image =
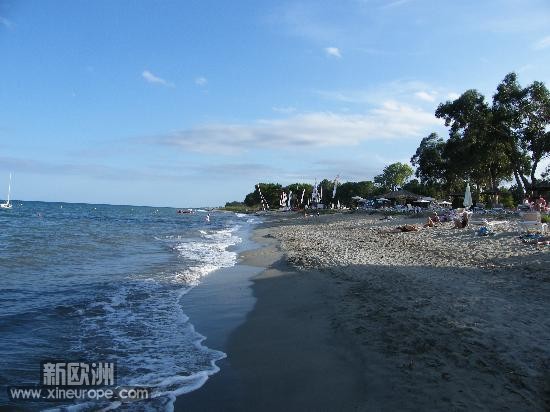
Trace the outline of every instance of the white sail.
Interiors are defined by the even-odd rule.
[[[12,207],[12,206],[10,202],[11,188],[11,182],[12,176],[11,172],[9,176],[8,193],[7,198],[7,202],[5,203],[0,204],[0,207],[3,208],[8,209]]]
[[[317,182],[314,183],[311,199],[311,201],[315,204],[319,201],[319,197],[317,187]]]

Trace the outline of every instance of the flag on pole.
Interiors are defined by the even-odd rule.
[[[334,197],[335,199],[336,193],[338,182],[339,176],[338,174],[334,180],[333,185],[333,192],[332,196],[334,200]]]

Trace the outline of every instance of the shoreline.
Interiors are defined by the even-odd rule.
[[[252,240],[262,247],[241,252],[239,265],[258,268],[262,271],[251,278],[251,292],[255,299],[254,307],[248,313],[245,321],[230,334],[227,346],[227,358],[218,363],[221,370],[210,378],[202,388],[177,398],[175,411],[197,411],[220,410],[228,411],[333,410],[358,410],[365,401],[361,384],[362,376],[361,371],[349,349],[340,344],[348,339],[340,334],[335,336],[331,318],[334,282],[321,273],[309,273],[306,277],[287,262],[280,248],[280,242],[270,237],[269,233],[273,220],[262,224],[253,230]]]
[[[251,280],[256,303],[244,322],[229,336],[227,352],[233,377],[216,386],[209,383],[191,394],[202,400],[176,410],[404,410],[549,410],[550,403],[550,277],[545,271],[550,261],[548,250],[519,242],[513,226],[489,238],[475,237],[472,230],[453,230],[444,225],[412,233],[390,234],[384,231],[403,222],[399,219],[381,222],[380,217],[350,214],[306,219],[290,215],[268,220],[253,232],[264,247],[242,254],[242,263],[266,268]]]

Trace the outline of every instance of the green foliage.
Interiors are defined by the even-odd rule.
[[[550,224],[550,216],[548,215],[544,215],[542,216],[541,217],[541,222],[544,223]]]
[[[229,211],[243,213],[249,212],[250,211],[248,206],[241,202],[235,201],[231,202],[227,202],[224,207],[223,209]]]
[[[445,141],[433,133],[423,139],[410,163],[416,167],[416,176],[420,179],[420,183],[436,193],[443,189],[448,192],[458,192],[464,181],[470,181],[478,190],[486,189],[495,194],[492,201],[501,203],[496,194],[501,182],[505,180],[516,179],[516,196],[521,197],[525,191],[533,188],[536,182],[535,171],[537,166],[544,157],[550,155],[550,93],[542,82],[534,82],[524,89],[520,86],[515,73],[509,73],[498,86],[492,102],[487,102],[482,94],[475,90],[467,90],[457,99],[440,104],[435,113],[436,117],[443,119],[449,130],[449,138]]]
[[[348,206],[352,206],[352,197],[357,196],[364,198],[369,198],[378,195],[384,191],[376,187],[372,181],[362,181],[360,182],[347,182],[342,184],[337,188],[337,192],[335,202],[340,201],[341,204]]]
[[[241,202],[237,201],[234,201],[230,202],[226,202],[225,207],[238,207],[243,206],[245,205]]]
[[[455,180],[468,180],[480,187],[484,186],[496,191],[501,181],[510,177],[512,172],[510,161],[504,154],[505,144],[496,138],[494,127],[494,118],[491,107],[485,101],[485,97],[475,90],[468,90],[457,99],[451,102],[440,104],[436,111],[436,117],[443,118],[450,129],[449,138],[443,149],[443,157],[445,161],[445,179],[448,186],[452,186]]]
[[[277,183],[260,183],[259,185],[262,193],[270,208],[279,208],[279,197],[282,191],[282,186]],[[257,187],[253,192],[247,194],[244,200],[245,205],[251,207],[261,204],[261,200]]]
[[[550,93],[544,83],[536,81],[524,88],[520,86],[515,73],[509,73],[499,85],[493,98],[494,128],[498,135],[498,139],[504,144],[505,152],[511,163],[518,188],[521,192],[532,189],[536,183],[535,171],[541,160],[550,154]]]
[[[383,189],[377,188],[372,181],[348,182],[338,185],[335,199],[332,197],[333,189],[333,181],[325,179],[319,184],[323,189],[323,196],[322,203],[328,206],[335,204],[339,201],[341,205],[350,206],[352,203],[352,196],[360,196],[364,198],[368,198],[383,193]],[[293,192],[291,201],[291,205],[297,207],[300,203],[303,191],[305,190],[304,199],[304,203],[312,197],[313,185],[302,183],[295,183],[284,187],[279,184],[268,184],[262,183],[260,186],[262,193],[268,202],[271,209],[278,209],[280,196],[284,190],[286,193]],[[260,198],[257,189],[245,196],[244,205],[251,208],[260,208]]]
[[[411,164],[416,167],[415,176],[419,178],[423,185],[433,186],[441,184],[445,176],[446,167],[446,163],[443,155],[446,142],[435,133],[431,133],[430,135],[422,139],[420,145],[411,159]]]
[[[412,176],[414,171],[409,165],[397,162],[389,165],[384,168],[382,174],[375,176],[374,181],[377,184],[381,187],[387,190],[397,190],[398,187],[402,187],[405,182]]]
[[[418,179],[413,179],[403,185],[403,189],[408,191],[419,195],[432,197],[437,198],[441,198],[445,197],[444,192],[438,184],[425,184],[421,183]]]
[[[518,204],[517,203],[511,191],[509,190],[501,190],[499,198],[500,203],[502,204],[504,208],[508,208],[510,209],[514,208]]]

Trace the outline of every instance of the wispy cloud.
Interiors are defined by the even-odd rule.
[[[345,103],[367,105],[377,105],[383,101],[394,100],[413,104],[419,100],[430,103],[435,102],[439,96],[443,96],[448,93],[444,88],[435,86],[422,81],[412,80],[397,80],[378,85],[369,89],[359,90],[315,90],[316,94],[326,99]]]
[[[277,113],[286,114],[288,114],[296,112],[296,108],[291,106],[286,106],[284,107],[272,107],[272,110]]]
[[[257,149],[305,150],[313,147],[344,146],[356,145],[364,141],[384,139],[417,138],[441,123],[432,113],[393,101],[388,101],[364,114],[338,114],[331,112],[318,112],[299,114],[280,119],[261,119],[249,124],[209,124],[175,132],[168,135],[154,137],[148,141],[161,144],[175,146],[187,150],[208,153],[219,153],[228,154]]]
[[[207,78],[203,76],[198,76],[200,77],[195,78],[195,84],[202,87],[207,85],[208,83],[208,82]]]
[[[9,20],[6,18],[2,16],[0,16],[0,26],[4,26],[6,28],[10,29],[13,27],[13,23]]]
[[[515,2],[515,8],[510,7],[506,15],[497,15],[484,21],[472,19],[471,24],[479,29],[486,30],[497,33],[522,33],[533,32],[539,30],[547,30],[550,20],[550,11],[546,6],[540,7],[528,7],[522,2]]]
[[[326,15],[331,12],[315,3],[297,2],[291,2],[277,8],[272,15],[270,15],[268,21],[278,33],[282,32],[291,36],[296,36],[322,45],[337,42],[346,31]]]
[[[412,0],[397,0],[389,2],[388,2],[381,6],[380,8],[383,9],[388,9],[398,7],[405,4],[410,2]]]
[[[542,50],[547,48],[550,47],[550,36],[547,36],[540,39],[533,44],[532,47],[535,50]]]
[[[142,73],[142,78],[149,83],[160,85],[168,87],[172,87],[175,85],[174,84],[162,78],[157,76],[148,70],[144,70]]]
[[[155,170],[149,171],[145,169],[127,169],[98,164],[61,162],[52,162],[28,158],[22,158],[16,157],[4,156],[0,158],[0,163],[5,168],[19,172],[39,174],[73,176],[78,176],[98,179],[113,180],[157,179],[175,179],[179,176],[173,176],[160,174]]]
[[[419,91],[414,93],[415,97],[421,100],[429,102],[433,102],[436,100],[437,94],[438,93],[432,92],[423,91]]]
[[[339,48],[335,47],[327,47],[324,49],[327,56],[330,57],[338,58],[342,58],[341,52],[340,52]]]

